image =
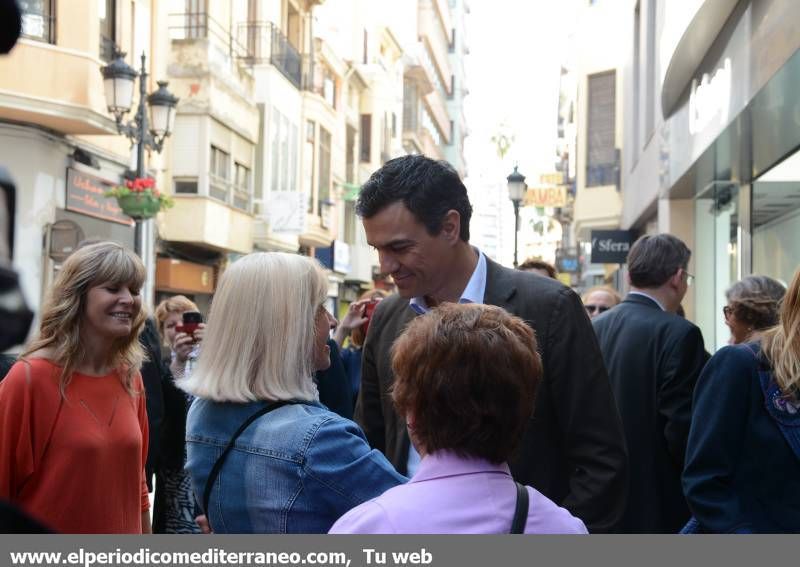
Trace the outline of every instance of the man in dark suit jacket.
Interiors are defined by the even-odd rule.
[[[640,238],[631,249],[628,258],[630,293],[622,303],[593,320],[614,393],[624,425],[630,465],[628,500],[620,529],[624,533],[675,533],[689,520],[689,512],[680,486],[690,422],[693,389],[707,358],[701,332],[697,326],[675,314],[692,278],[687,269],[691,253],[684,243],[674,236],[662,234]]]
[[[559,282],[533,274],[503,268],[469,245],[469,222],[472,210],[464,185],[450,165],[416,154],[389,161],[363,185],[356,209],[363,219],[368,242],[378,250],[382,272],[392,275],[399,293],[381,302],[372,318],[363,351],[362,382],[355,414],[371,445],[383,451],[401,474],[412,474],[416,452],[411,449],[404,415],[396,415],[389,392],[393,382],[389,350],[407,322],[442,302],[478,302],[500,306],[525,320],[536,331],[544,364],[544,377],[537,394],[535,411],[524,437],[521,451],[511,468],[516,480],[533,486],[583,520],[591,532],[608,532],[614,529],[625,503],[627,464],[622,427],[592,328],[577,295]]]

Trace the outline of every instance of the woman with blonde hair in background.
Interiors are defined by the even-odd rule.
[[[187,467],[196,493],[213,531],[220,533],[325,533],[345,511],[405,481],[379,451],[371,449],[358,425],[332,412],[319,402],[313,374],[330,366],[329,331],[337,322],[324,307],[329,281],[318,262],[299,255],[279,253],[253,253],[238,260],[224,272],[215,296],[200,357],[193,374],[178,384],[195,397],[187,421]]]
[[[145,320],[139,294],[146,272],[138,256],[117,243],[103,242],[79,248],[65,261],[43,305],[37,338],[28,346],[0,386],[0,499],[7,499],[55,531],[67,533],[148,533],[150,529],[148,494],[144,471],[148,440],[148,430],[144,391],[139,370],[144,355],[138,337]]]
[[[694,516],[683,532],[746,533],[773,533],[800,532],[800,270],[798,270],[782,302],[777,325],[763,332],[760,341],[723,347],[713,356],[704,369],[695,388],[692,420],[682,481],[688,504]]]

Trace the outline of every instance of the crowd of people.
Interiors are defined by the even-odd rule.
[[[643,236],[628,256],[629,294],[623,299],[610,287],[591,288],[582,297],[556,280],[547,265],[523,264],[517,271],[497,264],[468,242],[472,209],[464,185],[450,165],[415,154],[388,161],[362,187],[357,206],[369,244],[377,250],[381,272],[392,276],[397,293],[369,292],[351,304],[340,324],[325,308],[328,287],[324,269],[309,257],[282,253],[252,253],[232,263],[221,275],[206,325],[184,325],[197,306],[181,295],[164,300],[149,319],[139,298],[145,271],[139,258],[115,242],[84,244],[65,261],[41,311],[38,331],[0,385],[0,497],[44,529],[67,533],[150,533],[149,490],[155,476],[154,531],[161,533],[731,533],[800,532],[800,269],[788,287],[765,276],[749,276],[728,289],[723,317],[731,330],[731,344],[710,357],[699,328],[679,314],[691,281],[689,247],[667,234]]]

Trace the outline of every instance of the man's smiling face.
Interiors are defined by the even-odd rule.
[[[434,294],[442,288],[448,277],[448,261],[452,256],[452,249],[443,231],[438,236],[431,236],[425,227],[402,202],[398,201],[385,207],[371,217],[362,219],[368,243],[378,251],[381,272],[392,276],[400,296],[408,298]]]

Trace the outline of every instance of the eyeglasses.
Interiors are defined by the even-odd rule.
[[[722,308],[723,314],[726,320],[729,320],[732,315],[733,315],[734,311],[732,307],[726,305]]]
[[[610,309],[610,307],[601,305],[589,304],[584,306],[587,312],[591,314],[595,312],[602,313]]]
[[[686,280],[687,286],[691,286],[692,285],[695,278],[695,276],[684,270],[684,274],[686,275]]]

